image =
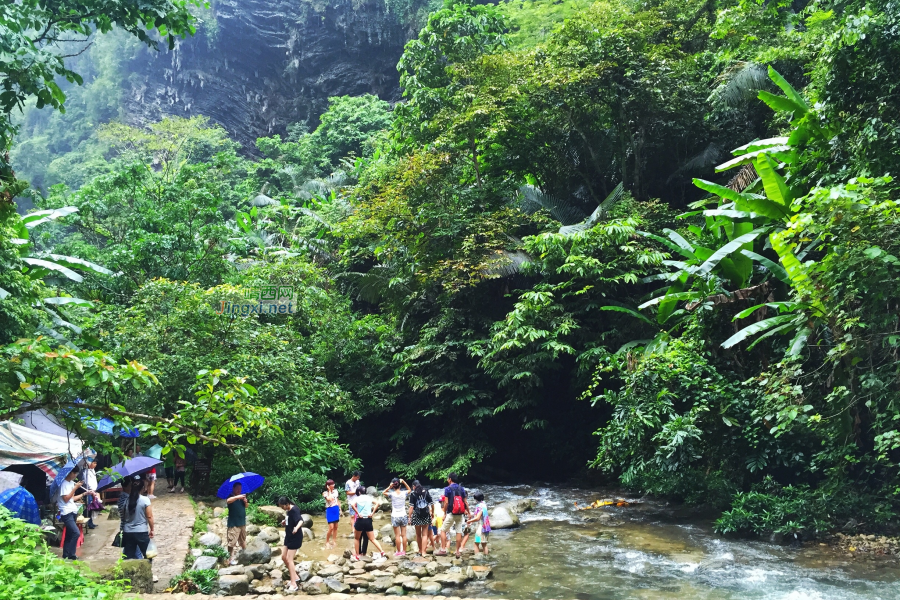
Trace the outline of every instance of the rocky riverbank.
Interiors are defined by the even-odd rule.
[[[340,594],[357,594],[451,596],[455,594],[476,595],[478,591],[495,587],[492,577],[495,564],[491,558],[473,554],[473,539],[459,560],[453,557],[453,549],[448,556],[413,556],[417,550],[414,527],[407,528],[410,555],[400,557],[363,556],[360,561],[352,560],[350,549],[326,551],[315,532],[313,515],[304,514],[303,519],[304,544],[296,562],[300,585],[299,593],[309,595]],[[290,594],[284,591],[288,577],[287,569],[280,556],[285,533],[279,528],[248,524],[247,546],[237,554],[238,566],[226,565],[221,548],[226,537],[226,511],[219,501],[210,506],[200,502],[199,509],[209,517],[205,531],[196,532],[192,544],[193,548],[186,561],[187,571],[215,572],[217,594],[232,596]],[[493,529],[504,529],[519,526],[519,513],[534,509],[534,500],[522,499],[496,505],[490,512]],[[376,513],[375,520],[385,523],[377,528],[377,535],[386,551],[394,549],[394,531],[387,516],[389,504],[383,512]],[[259,511],[277,521],[284,517],[281,509],[274,506],[262,506]],[[348,548],[353,543],[350,535],[343,535]],[[185,591],[175,586],[174,592]]]

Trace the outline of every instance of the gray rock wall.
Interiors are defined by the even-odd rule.
[[[397,64],[405,42],[417,32],[418,26],[403,26],[395,15],[386,13],[384,0],[334,0],[327,4],[306,0],[214,0],[211,10],[201,13],[202,22],[195,37],[179,41],[174,51],[140,51],[129,67],[131,73],[126,84],[124,112],[127,120],[136,123],[154,121],[168,115],[181,116],[205,115],[226,128],[245,148],[252,148],[257,137],[281,133],[289,123],[308,120],[313,128],[331,96],[371,93],[389,101],[399,99]]]

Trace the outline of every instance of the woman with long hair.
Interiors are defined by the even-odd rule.
[[[134,477],[131,481],[131,485],[127,502],[125,504],[125,513],[121,516],[123,523],[123,535],[122,539],[123,551],[126,559],[136,559],[138,548],[142,556],[146,557],[149,543],[154,534],[154,519],[150,501],[148,497],[142,494],[144,487],[144,480],[140,477]]]
[[[328,529],[326,535],[325,546],[326,550],[335,547],[337,543],[337,534],[341,511],[339,493],[335,488],[335,482],[331,479],[327,479],[325,491],[322,494],[326,503],[325,515]]]
[[[431,538],[431,528],[433,512],[433,502],[429,492],[425,489],[417,479],[413,483],[413,490],[409,497],[410,503],[408,517],[409,524],[415,526],[416,536],[416,541],[420,556],[425,557],[427,548]]]
[[[394,478],[389,487],[383,491],[383,495],[387,496],[391,502],[391,524],[394,530],[395,536],[396,557],[401,557],[406,555],[406,536],[408,521],[406,506],[407,497],[412,488],[402,479]],[[406,490],[401,489],[401,484],[405,486]]]
[[[298,577],[294,560],[294,556],[303,543],[302,520],[300,509],[285,496],[281,496],[278,500],[279,507],[285,511],[285,537],[282,552],[282,559],[288,569],[290,584],[284,588],[286,592],[294,592],[298,590]]]

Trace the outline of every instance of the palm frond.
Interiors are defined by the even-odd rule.
[[[552,217],[564,225],[572,225],[584,220],[588,215],[571,201],[559,197],[555,195],[546,193],[532,185],[528,184],[519,188],[520,209],[527,214],[533,214],[542,208],[548,210]]]
[[[259,207],[259,206],[278,205],[279,202],[264,194],[260,193],[251,201],[251,205]]]
[[[481,270],[483,275],[490,278],[498,278],[509,277],[520,273],[523,265],[533,260],[526,252],[519,250],[513,252],[512,251],[497,251],[497,256],[490,260],[486,264]]]
[[[571,225],[565,225],[559,229],[559,233],[563,235],[571,235],[578,232],[587,230],[595,226],[600,220],[605,215],[624,197],[624,187],[621,181],[584,222]]]
[[[724,85],[719,88],[718,93],[719,97],[726,105],[734,107],[756,99],[758,92],[770,87],[770,80],[766,68],[762,65],[756,63],[740,61],[734,65],[719,77],[719,81],[724,81]]]
[[[684,173],[692,173],[700,171],[708,170],[708,168],[717,164],[723,155],[723,151],[720,145],[713,142],[709,144],[706,148],[688,160],[669,176],[667,183],[678,176]]]

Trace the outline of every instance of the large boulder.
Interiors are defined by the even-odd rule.
[[[442,588],[441,584],[433,581],[428,582],[421,583],[420,593],[427,595],[437,595],[441,593]]]
[[[377,577],[373,581],[369,583],[369,589],[373,591],[380,592],[386,591],[388,589],[393,585],[393,577]]]
[[[447,587],[456,587],[464,585],[468,578],[462,573],[443,573],[445,574],[436,575],[433,580]]]
[[[377,497],[378,493],[377,487],[373,486],[368,486],[366,489],[366,494],[375,497]]]
[[[99,579],[104,581],[121,580],[125,579],[129,581],[128,586],[131,592],[151,594],[154,590],[153,577],[151,564],[149,560],[144,559],[140,560],[122,560],[120,563],[114,564],[102,569],[98,571]]]
[[[218,535],[211,532],[207,532],[200,536],[198,540],[199,544],[205,547],[216,546],[221,546],[222,542],[222,538]]]
[[[395,533],[391,525],[387,524],[379,528],[377,535],[379,539],[389,538],[392,543],[395,538]]]
[[[214,556],[207,556],[203,555],[196,558],[190,570],[206,570],[215,569],[218,564],[218,558]]]
[[[222,517],[225,513],[226,512],[224,508],[220,507],[216,507],[215,509],[214,507],[213,514],[214,518],[218,518]]]
[[[269,505],[259,507],[258,510],[263,513],[277,519],[284,519],[285,513],[280,507],[276,506],[267,506]]]
[[[342,567],[333,564],[329,564],[322,567],[316,571],[316,574],[324,578],[333,577],[339,574],[344,573]]]
[[[502,504],[494,507],[490,512],[490,521],[491,529],[506,529],[516,527],[519,525],[519,520],[518,513],[512,511],[506,506]]]
[[[508,501],[501,504],[498,506],[504,506],[511,512],[519,514],[535,509],[535,500],[531,498],[524,498],[522,499]]]
[[[346,593],[350,591],[350,587],[341,581],[337,579],[328,577],[324,579],[324,583],[329,589],[331,593]]]
[[[256,538],[248,541],[246,548],[241,550],[236,557],[239,564],[243,565],[262,564],[268,563],[272,557],[272,552],[268,544]]]
[[[312,577],[302,585],[302,590],[309,595],[316,595],[330,593],[330,590],[322,577],[316,576]]]
[[[219,577],[218,584],[219,591],[224,593],[224,595],[234,596],[247,594],[250,588],[248,579],[246,575],[227,575]]]
[[[280,535],[279,530],[274,527],[269,526],[262,528],[260,532],[257,534],[256,538],[261,541],[267,544],[276,543],[280,541]]]
[[[250,523],[252,524],[247,524],[246,528],[246,532],[248,536],[253,536],[258,534],[261,530],[260,526]]]
[[[301,519],[302,527],[310,529],[313,527],[313,517],[309,514],[301,514]]]

